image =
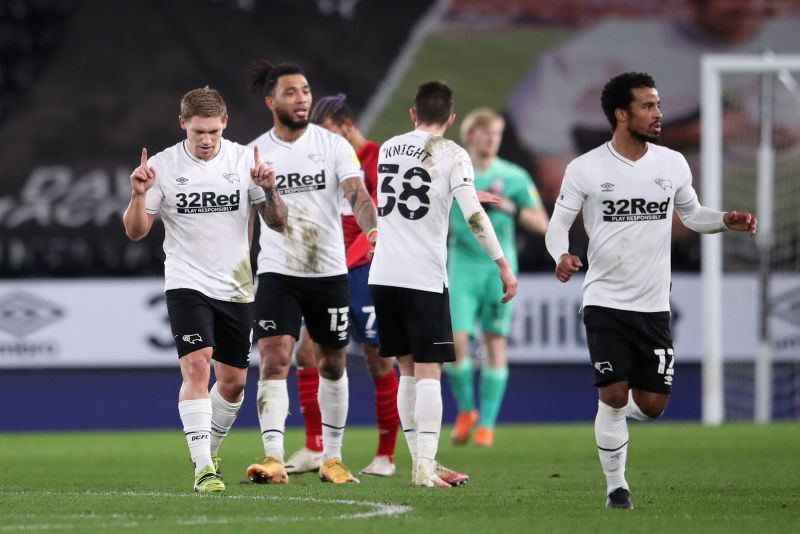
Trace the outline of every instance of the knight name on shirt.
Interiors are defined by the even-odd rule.
[[[432,155],[422,147],[411,144],[402,144],[400,145],[394,145],[383,148],[385,158],[389,158],[404,155],[413,157],[423,162]]]

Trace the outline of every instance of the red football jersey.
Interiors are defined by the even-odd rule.
[[[369,250],[369,244],[363,232],[352,215],[342,215],[342,223],[346,253],[347,268],[352,269],[368,263],[367,254]],[[377,165],[379,153],[379,146],[372,141],[368,141],[358,150],[357,155],[364,173],[364,179],[365,187],[377,206]]]

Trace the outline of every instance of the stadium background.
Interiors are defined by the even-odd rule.
[[[176,123],[178,97],[188,89],[208,84],[222,91],[232,116],[225,137],[246,143],[270,126],[261,100],[247,93],[245,75],[249,62],[260,57],[300,63],[306,70],[316,97],[344,91],[376,142],[411,126],[405,115],[416,85],[428,79],[445,79],[455,88],[458,113],[485,104],[506,112],[508,97],[541,53],[609,17],[677,17],[689,11],[688,0],[489,1],[243,0],[102,1],[98,0],[0,1],[0,338],[0,398],[6,408],[3,430],[135,428],[173,428],[180,423],[173,407],[180,380],[160,294],[163,256],[160,225],[140,244],[126,240],[120,219],[129,197],[129,175],[142,145],[154,153],[182,137]],[[596,399],[575,310],[580,285],[556,286],[541,238],[521,238],[524,279],[512,341],[512,371],[500,422],[591,420]],[[698,419],[701,411],[700,366],[702,326],[696,313],[698,253],[696,241],[676,246],[684,273],[676,278],[676,346],[684,348],[667,419]],[[371,385],[360,356],[350,359],[351,401],[349,424],[368,424],[373,420]],[[755,341],[746,313],[741,324],[730,325],[730,346],[746,353]],[[254,370],[239,425],[257,426],[252,396],[256,374]],[[798,2],[773,1],[774,17],[797,18]],[[294,412],[288,424],[300,425],[294,386],[290,385]],[[507,138],[502,153],[525,157]],[[445,394],[445,421],[452,421],[454,405]],[[797,337],[798,324],[788,324],[783,335]],[[746,280],[739,294],[749,295]]]

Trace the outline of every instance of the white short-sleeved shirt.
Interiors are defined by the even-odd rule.
[[[351,145],[342,137],[310,123],[303,135],[292,143],[283,142],[270,130],[253,141],[248,146],[257,146],[262,160],[276,170],[276,187],[288,209],[288,226],[281,233],[268,229],[262,220],[258,261],[258,274],[272,272],[294,276],[311,277],[333,276],[347,273],[344,244],[340,214],[340,181],[361,176],[360,163]]]
[[[183,141],[151,157],[147,164],[156,170],[156,181],[146,194],[146,209],[148,214],[160,213],[165,225],[165,290],[183,288],[196,290],[211,298],[236,302],[250,302],[254,299],[247,226],[250,205],[265,202],[264,190],[252,182],[250,172],[254,160],[252,150],[222,138],[220,152],[209,161],[200,160],[191,154]]]
[[[472,164],[466,151],[454,142],[421,130],[414,131],[391,138],[381,146],[378,164],[378,240],[369,275],[369,284],[393,286],[442,293],[447,284],[447,238],[449,215],[454,191],[461,187],[474,188],[474,173]]]
[[[669,296],[671,280],[670,264],[672,216],[675,205],[684,205],[697,199],[689,167],[684,157],[676,151],[648,143],[645,155],[636,161],[628,160],[615,151],[610,142],[606,143],[572,161],[568,166],[557,202],[562,208],[576,212],[583,210],[584,225],[589,238],[588,269],[583,286],[583,305],[595,305],[625,310],[644,312],[670,311]]]

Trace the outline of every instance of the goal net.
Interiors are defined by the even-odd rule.
[[[704,204],[715,209],[752,211],[759,220],[756,239],[738,231],[703,237],[702,263],[704,295],[703,421],[714,425],[726,420],[748,420],[797,419],[800,415],[800,55],[707,55],[702,62],[702,150],[701,197]]]

